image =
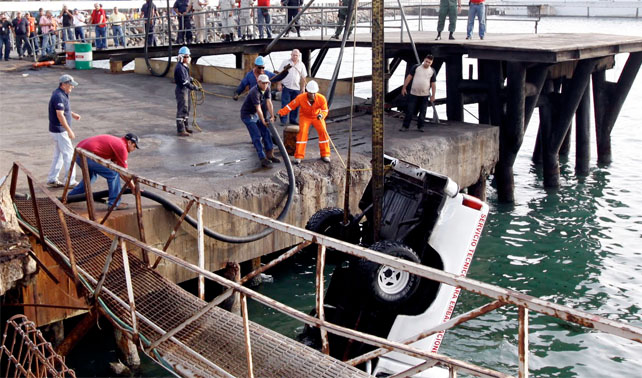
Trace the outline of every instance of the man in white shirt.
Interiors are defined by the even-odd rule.
[[[292,50],[290,59],[284,60],[281,64],[278,71],[282,72],[288,64],[291,66],[288,74],[278,85],[278,89],[281,90],[281,101],[282,107],[284,107],[297,96],[301,93],[301,88],[305,87],[307,72],[305,65],[300,60],[301,52],[297,49]],[[291,124],[298,125],[298,109],[290,111],[289,115],[279,117],[282,126],[286,125],[289,117]]]
[[[419,132],[423,130],[425,119],[426,109],[428,105],[428,96],[430,96],[430,103],[434,102],[436,89],[436,72],[431,66],[433,59],[433,55],[427,55],[421,64],[417,64],[411,68],[404,82],[401,93],[405,97],[408,93],[407,87],[410,85],[410,92],[408,98],[405,116],[402,127],[399,131],[407,131],[413,117],[419,112],[417,123]]]

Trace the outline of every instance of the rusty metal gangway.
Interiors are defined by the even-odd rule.
[[[91,159],[118,172],[135,186],[137,209],[141,207],[140,184],[189,200],[185,214],[192,205],[197,204],[199,266],[203,259],[203,205],[303,239],[301,243],[271,262],[249,274],[237,282],[229,280],[148,245],[142,241],[109,228],[73,212],[51,194],[44,185],[34,182],[33,177],[21,164],[13,163],[10,192],[21,218],[21,224],[40,239],[53,255],[58,256],[69,268],[67,273],[87,289],[102,313],[149,355],[169,370],[179,375],[289,377],[300,376],[355,377],[368,375],[355,367],[392,351],[415,357],[419,363],[394,377],[411,376],[436,365],[449,368],[451,378],[460,372],[486,377],[507,377],[511,375],[413,347],[414,342],[508,305],[518,306],[519,335],[517,348],[519,352],[519,377],[528,377],[528,336],[529,310],[629,340],[642,343],[642,329],[634,326],[563,306],[524,294],[389,256],[296,227],[141,177],[80,149],[75,151],[82,160]],[[326,247],[488,297],[493,301],[404,340],[389,340],[336,325],[325,320],[323,310],[323,283]],[[243,283],[295,254],[313,243],[318,245],[316,281],[316,316],[311,316],[244,287]],[[321,330],[322,352],[314,350],[248,320],[247,297]],[[188,293],[156,272],[151,260],[138,258],[131,252],[139,247],[145,255],[153,254],[199,275],[199,281],[209,279],[229,289],[208,303]],[[329,357],[328,332],[378,347],[372,351],[344,362]],[[242,316],[235,315],[215,306],[234,293],[240,293]],[[30,196],[16,196],[19,171],[26,173]],[[88,196],[87,207],[92,219],[93,200]],[[87,183],[88,171],[83,169],[83,177]],[[178,220],[175,231],[184,220],[184,216]],[[173,232],[166,245],[173,239]]]

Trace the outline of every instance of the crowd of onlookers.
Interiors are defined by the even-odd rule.
[[[10,52],[15,50],[18,58],[49,55],[57,51],[64,51],[66,41],[75,41],[91,43],[96,50],[106,49],[111,40],[115,46],[143,45],[147,19],[151,15],[148,38],[151,45],[157,45],[157,37],[164,36],[162,31],[167,29],[166,10],[156,8],[152,0],[144,0],[145,2],[140,9],[132,9],[127,12],[122,12],[117,8],[105,10],[101,3],[96,3],[93,10],[71,9],[64,4],[60,11],[54,12],[40,8],[38,12],[17,12],[0,15],[0,59],[8,60]],[[170,16],[175,43],[202,43],[220,40],[231,41],[238,39],[246,39],[272,37],[271,0],[220,0],[216,9],[210,8],[208,0],[175,0]],[[280,0],[278,6],[285,7],[281,9],[285,22],[290,22],[300,11],[304,0]],[[300,27],[297,21],[291,29],[300,36]]]

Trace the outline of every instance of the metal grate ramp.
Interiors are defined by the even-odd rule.
[[[366,373],[255,323],[250,323],[254,374],[258,377],[369,377]],[[176,339],[233,376],[247,376],[247,370],[242,317],[215,307],[205,315],[175,335]],[[129,261],[132,277],[137,312],[165,331],[173,329],[207,304],[146,266],[139,258],[130,254]],[[70,232],[72,246],[78,266],[97,280],[101,274],[112,240],[95,228],[71,217],[65,216]],[[178,371],[200,376],[225,376],[169,339],[157,348],[161,356]],[[47,198],[38,198],[37,204],[45,238],[68,257],[66,245],[55,204]],[[128,302],[122,256],[118,250],[114,255],[104,286],[124,301]],[[104,295],[104,300],[114,319],[127,327],[131,326],[130,312],[110,296]],[[36,225],[33,206],[31,200],[15,198],[15,202],[22,219],[31,225]],[[162,336],[145,322],[139,322],[139,333],[152,342]]]

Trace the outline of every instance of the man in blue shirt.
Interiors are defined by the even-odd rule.
[[[74,87],[78,85],[71,75],[66,74],[59,77],[59,87],[53,92],[49,102],[49,131],[54,141],[54,150],[53,159],[47,180],[47,186],[54,188],[58,188],[65,185],[58,180],[59,172],[64,165],[66,181],[69,170],[72,161],[74,150],[71,139],[75,139],[75,135],[71,128],[71,119],[80,120],[80,115],[71,111],[69,97],[69,95]],[[70,187],[77,184],[74,167],[70,177],[69,184]]]
[[[158,16],[157,9],[155,5],[152,0],[146,0],[145,4],[141,7],[141,11],[145,20],[145,24],[148,28],[147,33],[148,33],[147,42],[148,46],[157,46],[157,41],[154,35],[154,27],[156,19]],[[148,18],[151,18],[151,20],[148,24]]]
[[[271,99],[270,82],[267,75],[262,74],[257,77],[258,84],[251,88],[241,107],[240,114],[240,118],[246,126],[263,167],[268,168],[272,167],[273,163],[280,163],[279,159],[274,157],[272,137],[268,128],[268,123],[276,119]],[[263,111],[267,108],[267,112]]]
[[[177,104],[176,123],[178,136],[189,136],[192,131],[189,127],[189,114],[191,106],[190,97],[192,90],[200,90],[193,84],[193,80],[189,72],[189,66],[191,59],[189,50],[185,45],[179,49],[178,60],[174,72],[174,79],[176,84],[175,93]]]
[[[265,69],[265,62],[263,56],[258,56],[255,60],[254,65],[254,69],[248,72],[243,79],[235,91],[234,90],[233,98],[235,101],[238,100],[240,94],[244,92],[247,87],[251,88],[257,85],[257,80],[258,76],[263,74],[267,76],[272,83],[278,82],[285,78],[288,74],[288,71],[291,67],[291,65],[286,65],[283,69],[283,71],[278,74],[272,72]]]
[[[187,43],[191,43],[192,41],[191,20],[191,16],[188,12],[189,6],[189,0],[176,0],[173,6],[173,10],[177,15],[179,24],[178,29],[177,43],[180,44]]]
[[[12,23],[15,36],[15,42],[18,54],[20,60],[24,56],[24,52],[27,52],[31,57],[33,54],[32,49],[30,44],[28,40],[29,28],[29,23],[27,19],[23,17],[21,12],[17,12],[17,16]]]

